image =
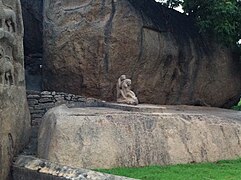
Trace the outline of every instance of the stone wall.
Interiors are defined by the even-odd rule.
[[[31,115],[31,124],[33,128],[38,127],[39,127],[42,118],[45,113],[50,109],[56,106],[63,104],[65,104],[69,107],[75,107],[102,106],[104,102],[96,99],[83,97],[78,95],[70,94],[62,92],[58,92],[52,91],[53,92],[47,91],[41,91],[43,92],[37,91],[27,91],[27,97],[30,111]]]
[[[28,90],[27,93],[27,97],[29,108],[31,115],[31,122],[32,130],[31,135],[30,142],[24,151],[24,154],[31,155],[35,155],[37,151],[37,146],[38,142],[37,142],[39,126],[40,126],[42,119],[42,118],[47,111],[52,108],[62,104],[66,104],[69,107],[82,107],[95,106],[93,107],[99,106],[103,106],[104,102],[96,99],[83,97],[78,95],[70,94],[62,92],[48,91],[38,91]]]

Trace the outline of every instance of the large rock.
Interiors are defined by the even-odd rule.
[[[222,106],[231,99],[237,102],[238,97],[241,93],[241,83],[240,64],[238,59],[233,59],[231,52],[206,38],[202,38],[188,17],[173,10],[168,9],[153,0],[124,0],[120,1],[108,0],[103,1],[95,0],[77,1],[45,0],[44,7],[44,89],[57,90],[101,98],[107,100],[115,100],[116,81],[121,74],[127,74],[132,80],[133,88],[139,98],[140,102],[163,104],[192,104]]]
[[[161,165],[184,163],[213,161],[236,158],[241,156],[241,148],[240,144],[241,134],[241,112],[211,108],[203,108],[183,106],[156,106],[138,105],[137,107],[112,105],[110,103],[109,107],[124,108],[129,111],[125,111],[109,108],[76,108],[68,109],[65,105],[49,110],[45,116],[41,126],[38,140],[38,155],[42,158],[65,165],[81,168],[110,168],[124,166],[136,166]]]
[[[29,112],[26,101],[26,95],[24,77],[23,47],[23,28],[20,1],[18,0],[0,0],[0,22],[0,179],[4,180],[8,178],[12,161],[13,156],[17,154],[23,147],[28,141],[29,134],[30,128],[30,119]]]

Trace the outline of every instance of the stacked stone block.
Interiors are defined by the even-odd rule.
[[[69,107],[85,107],[92,106],[96,107],[103,106],[104,102],[96,99],[88,98],[81,96],[72,94],[64,93],[65,92],[45,91],[40,92],[38,91],[28,91],[27,94],[28,103],[31,115],[31,123],[32,127],[39,127],[40,123],[43,116],[48,110],[54,107],[62,104],[66,104]]]

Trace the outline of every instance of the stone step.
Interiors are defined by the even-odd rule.
[[[13,180],[65,180],[69,179],[76,180],[135,180],[131,178],[130,178],[112,175],[96,172],[91,170],[83,169],[72,168],[67,166],[60,165],[46,160],[35,158],[37,157],[20,155],[17,158],[13,165]]]

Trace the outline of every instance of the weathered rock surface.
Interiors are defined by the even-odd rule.
[[[0,0],[0,70],[0,179],[3,180],[7,179],[9,175],[11,162],[14,155],[19,152],[28,141],[28,137],[30,128],[30,122],[29,111],[27,106],[25,84],[24,80],[23,47],[23,28],[20,1],[18,0]]]
[[[14,180],[18,180],[22,179],[27,180],[39,179],[50,180],[64,180],[68,179],[79,180],[133,180],[135,179],[124,177],[107,174],[97,172],[85,169],[78,169],[60,165],[55,163],[29,156],[19,156],[13,166],[13,172]]]
[[[229,50],[221,47],[211,41],[201,37],[189,18],[179,13],[161,6],[153,0],[124,0],[120,1],[108,0],[103,1],[95,0],[75,1],[46,0],[44,4],[44,46],[45,50],[44,57],[44,88],[50,90],[60,90],[66,92],[91,96],[108,100],[115,100],[116,81],[121,74],[125,74],[132,79],[133,89],[139,98],[140,102],[160,104],[184,104],[203,105],[222,106],[230,99],[238,101],[238,97],[241,93],[241,75],[239,71],[241,67],[238,60],[234,60]]]
[[[25,55],[27,56],[31,54],[42,53],[43,49],[42,47],[43,43],[43,26],[42,28],[43,17],[42,12],[43,14],[43,0],[21,0],[23,14],[24,30],[25,31],[24,36],[24,43]]]
[[[127,111],[109,108],[72,108],[68,109],[65,105],[54,108],[47,112],[40,127],[38,151],[39,157],[68,166],[88,168],[109,168],[123,166],[135,166],[162,165],[182,163],[200,162],[213,161],[236,158],[241,156],[241,147],[240,143],[241,135],[241,112],[234,111],[215,108],[207,108],[184,106],[161,106],[140,105],[136,106],[125,106]],[[123,105],[109,104],[109,107],[115,107],[123,110]]]

